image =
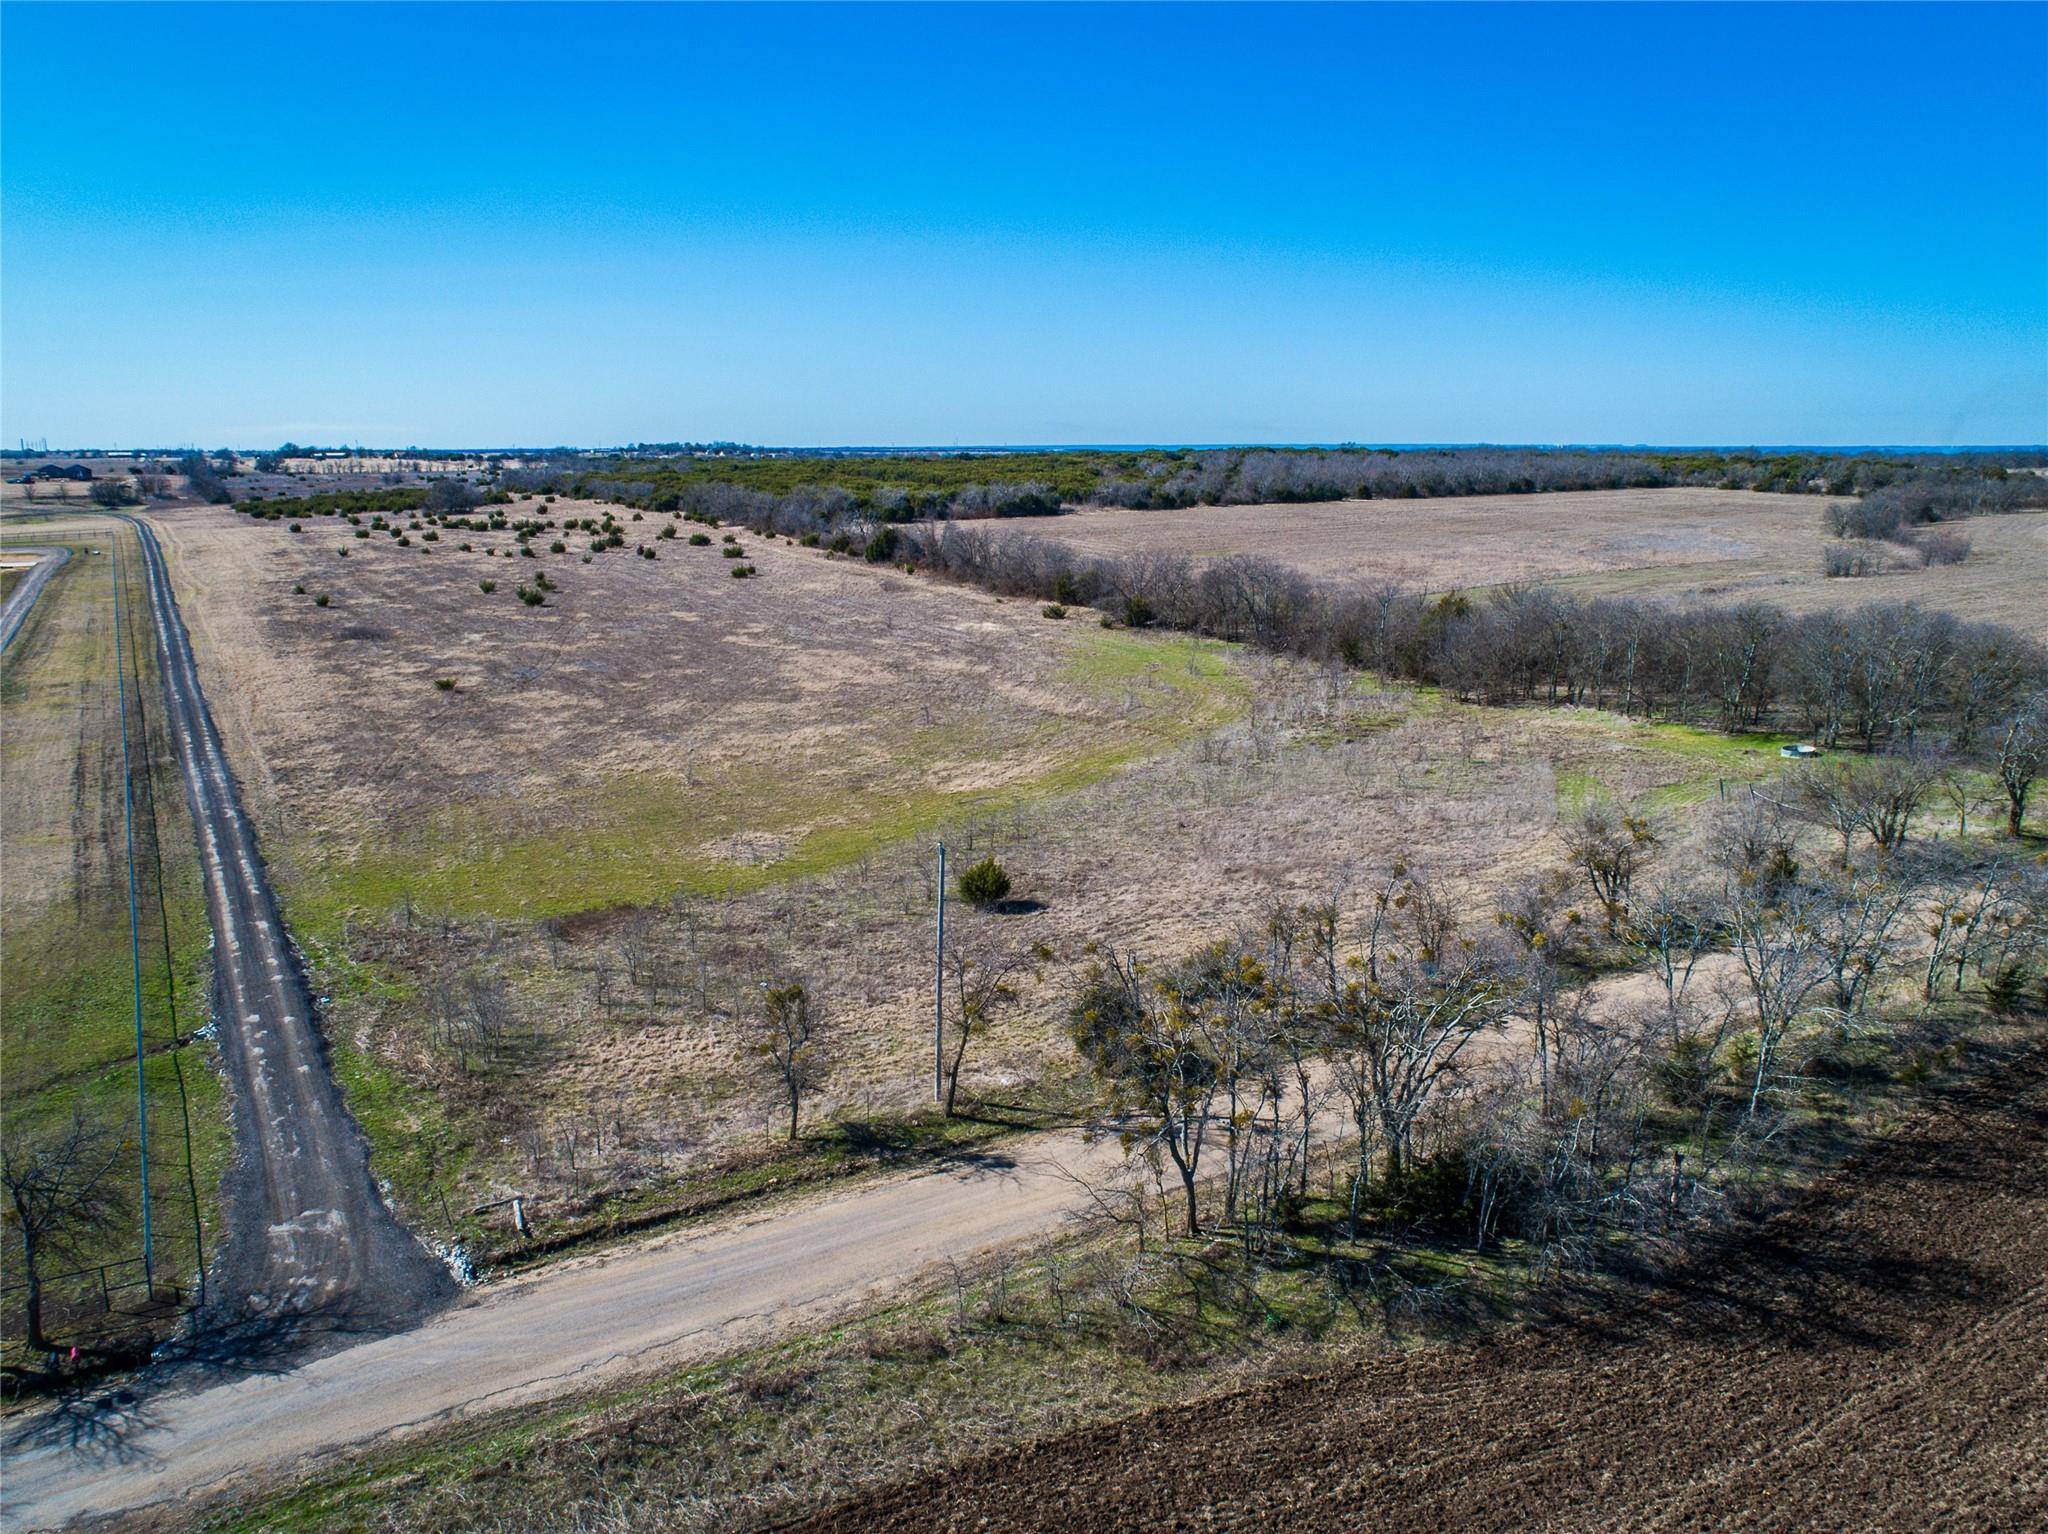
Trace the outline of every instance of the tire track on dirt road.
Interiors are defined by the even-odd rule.
[[[146,522],[123,515],[139,542],[164,691],[164,712],[195,828],[214,942],[215,1007],[222,1058],[231,1084],[237,1157],[222,1190],[228,1236],[211,1270],[208,1324],[288,1316],[319,1317],[334,1329],[375,1330],[414,1323],[452,1297],[456,1286],[447,1271],[395,1218],[371,1178],[367,1147],[333,1080],[309,995],[201,685],[160,547]]]

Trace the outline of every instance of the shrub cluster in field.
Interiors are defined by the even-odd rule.
[[[1954,479],[1946,481],[1912,481],[1879,489],[1859,501],[1829,505],[1823,520],[1834,540],[1823,551],[1824,574],[1836,578],[1864,576],[1897,569],[1962,563],[1971,551],[1971,538],[1959,529],[1931,525],[1989,513],[2017,510],[2042,504],[2038,476],[2000,479]]]

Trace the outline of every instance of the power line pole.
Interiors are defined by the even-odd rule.
[[[131,962],[133,989],[144,1262],[146,1285],[153,1297],[153,1242],[146,1087],[144,1023],[140,959],[138,902],[135,870],[133,781],[130,757],[118,546],[118,532],[109,544],[113,577],[114,618],[124,780],[124,823],[128,870],[128,898],[131,932]]]
[[[943,1103],[943,974],[945,935],[946,877],[946,848],[942,839],[938,844],[938,893],[935,952],[934,1011],[933,1101]]]

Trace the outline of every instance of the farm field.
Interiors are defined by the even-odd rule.
[[[1765,561],[1724,565],[1680,565],[1562,577],[1551,584],[1583,596],[1637,596],[1716,603],[1758,600],[1797,614],[1857,607],[1870,602],[1908,602],[1964,620],[2001,624],[2041,642],[2048,642],[2048,616],[2037,594],[2048,581],[2048,514],[2025,512],[1974,518],[1953,525],[1972,542],[1970,557],[1959,564],[1897,570],[1862,578],[1825,578],[1820,569],[1822,539],[1816,526],[1810,543],[1779,568]]]
[[[4,1128],[10,1139],[51,1134],[79,1118],[112,1137],[121,1152],[116,1183],[122,1213],[110,1229],[44,1271],[49,1275],[107,1263],[117,1310],[149,1311],[142,1282],[135,1048],[116,635],[126,630],[131,742],[136,768],[135,837],[157,1284],[173,1295],[194,1291],[201,1249],[211,1249],[218,1181],[228,1152],[224,1101],[206,1043],[190,1037],[203,1021],[208,932],[189,820],[158,715],[145,702],[156,664],[132,534],[106,519],[54,517],[9,522],[1,543],[70,548],[73,557],[51,578],[0,664],[0,775],[7,787],[0,850],[7,930],[0,962],[0,1047],[6,1074]],[[97,1328],[98,1277],[51,1284],[46,1319],[62,1335],[76,1324]],[[0,1255],[8,1297],[5,1319],[10,1344],[19,1342],[20,1255],[11,1240]],[[113,560],[120,554],[121,628],[115,622]]]
[[[301,533],[213,509],[157,513],[203,670],[295,932],[308,955],[350,1099],[413,1222],[442,1236],[492,1243],[467,1210],[521,1192],[547,1228],[768,1141],[774,1103],[751,1069],[745,1027],[767,976],[805,974],[831,1012],[833,1061],[818,1115],[902,1115],[929,1098],[931,843],[944,834],[957,861],[996,852],[1017,881],[1011,909],[991,917],[956,911],[957,929],[992,947],[1043,949],[966,1067],[967,1091],[1029,1109],[1062,1102],[1078,1064],[1064,1038],[1062,1000],[1090,943],[1177,955],[1278,901],[1341,897],[1363,869],[1408,844],[1478,893],[1551,858],[1557,813],[1597,789],[1673,811],[1770,767],[1775,742],[1632,724],[1602,713],[1481,710],[1211,643],[1047,620],[1037,608],[744,533],[755,579],[733,580],[716,547],[660,539],[654,561],[625,550],[519,558],[511,533],[445,532],[435,544],[343,536],[345,523],[308,518]],[[543,607],[522,605],[511,589],[538,566],[556,582]],[[481,995],[495,1023],[483,1040],[461,1021]]]
[[[2048,577],[2048,518],[2026,514],[1980,518],[1961,524],[1976,548],[1965,563],[1856,579],[1828,579],[1822,575],[1824,497],[1706,488],[1675,488],[1142,510],[1083,509],[1052,520],[1020,519],[995,525],[1005,536],[1052,537],[1094,555],[1172,553],[1200,561],[1255,554],[1317,579],[1368,585],[1388,583],[1441,591],[1537,580],[1589,595],[1634,595],[1719,602],[1762,600],[1796,611],[1910,600],[1966,618],[2004,622],[2037,638],[2048,638],[2048,618],[2030,594]]]

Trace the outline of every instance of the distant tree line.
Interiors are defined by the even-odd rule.
[[[1484,448],[1432,450],[1228,449],[1112,453],[1088,451],[1001,454],[797,456],[666,461],[635,458],[558,470],[509,471],[501,481],[509,487],[619,500],[646,509],[716,511],[721,487],[742,492],[731,518],[821,532],[848,516],[890,521],[1052,514],[1066,504],[1154,508],[1365,498],[1412,498],[1688,486],[1848,496],[1888,492],[1914,522],[2048,504],[2048,481],[2025,470],[2048,462],[2040,453],[1875,455],[1638,452]]]

